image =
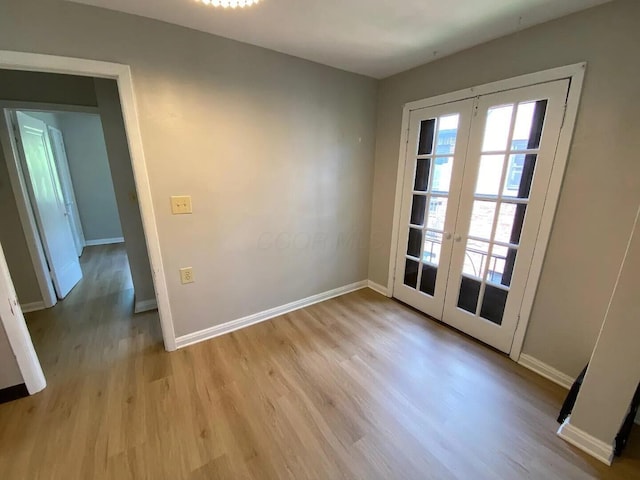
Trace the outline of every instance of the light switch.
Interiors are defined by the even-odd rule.
[[[192,207],[191,196],[171,196],[171,204],[172,214],[176,215],[177,214],[192,214]]]

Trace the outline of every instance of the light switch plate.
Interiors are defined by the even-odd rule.
[[[177,214],[192,214],[192,207],[191,196],[171,196],[171,204],[172,214],[176,215]]]

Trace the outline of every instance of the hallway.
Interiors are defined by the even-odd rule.
[[[58,464],[63,470],[55,475],[50,469],[61,455],[61,448],[80,457],[95,458],[83,449],[94,444],[96,453],[100,444],[112,453],[128,434],[127,424],[134,429],[137,424],[127,417],[118,415],[125,401],[114,400],[130,398],[128,391],[139,387],[137,374],[141,373],[145,364],[154,365],[151,369],[145,368],[146,378],[157,378],[155,356],[165,356],[157,311],[133,314],[134,293],[124,243],[86,247],[80,260],[84,277],[68,296],[51,309],[24,314],[47,381],[47,388],[37,395],[0,406],[0,479],[58,478],[65,470],[71,478],[92,478],[67,471],[70,465]]]
[[[115,364],[134,353],[125,344],[134,343],[138,346],[156,345],[162,348],[162,338],[156,311],[133,315],[134,293],[124,243],[86,247],[80,260],[84,277],[67,297],[53,308],[26,314],[25,318],[44,371],[49,387],[71,380],[85,373],[107,371]]]

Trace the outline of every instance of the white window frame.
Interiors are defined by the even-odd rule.
[[[509,355],[511,359],[517,362],[520,357],[529,320],[552,228],[573,136],[587,63],[581,62],[473,87],[421,100],[406,103],[403,108],[401,136],[395,195],[391,247],[389,254],[389,270],[387,282],[387,295],[392,298],[394,285],[403,184],[407,156],[409,125],[409,116],[412,111],[508,90],[564,79],[571,79],[565,109],[565,114],[556,151],[552,172],[535,249],[520,311],[518,323]]]

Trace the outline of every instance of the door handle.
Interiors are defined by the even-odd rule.
[[[449,232],[444,232],[444,237],[446,240],[450,240],[452,238],[452,234]]]
[[[456,242],[460,242],[462,240],[462,236],[458,234],[456,234],[454,238],[454,239]]]

